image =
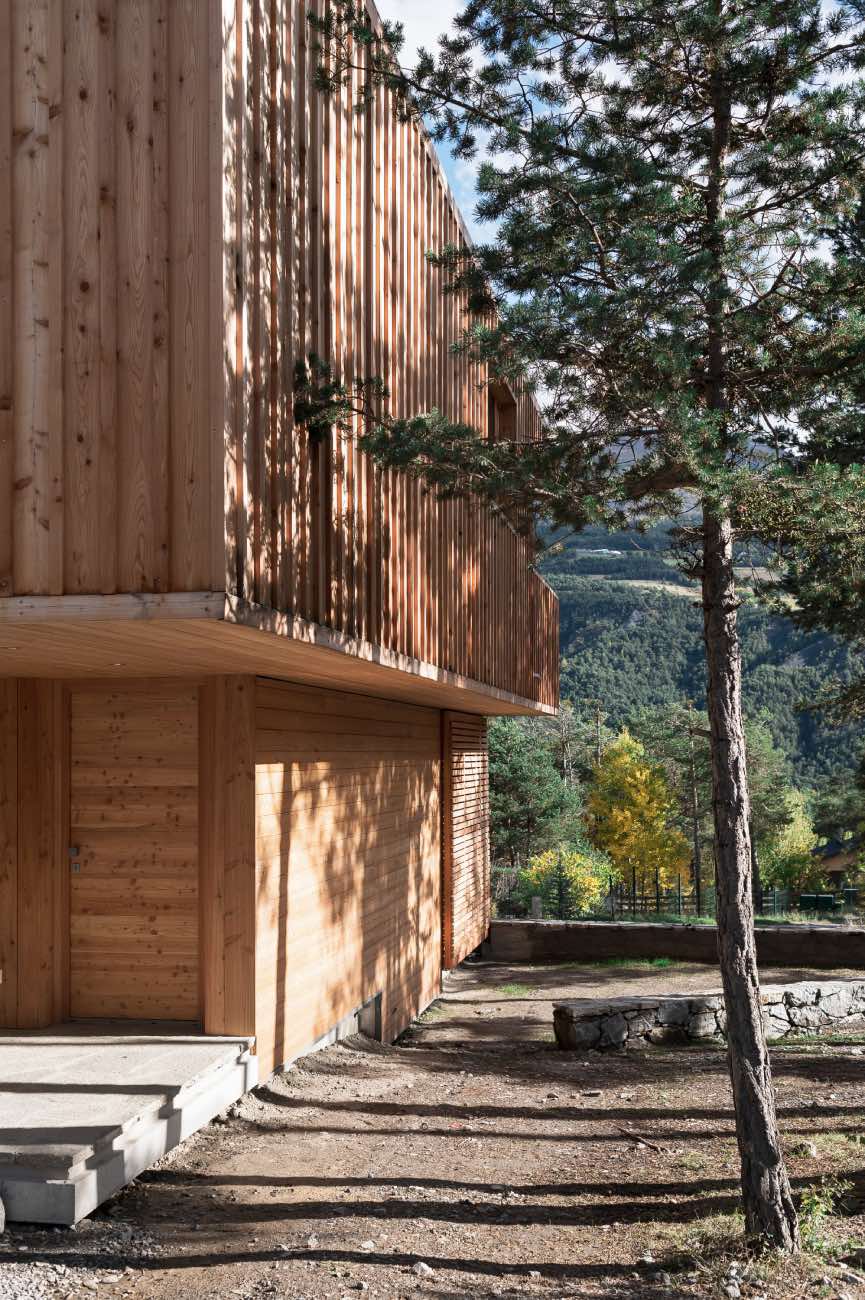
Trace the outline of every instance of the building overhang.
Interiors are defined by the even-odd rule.
[[[220,591],[165,594],[12,597],[0,600],[0,676],[67,678],[252,674],[443,708],[494,715],[555,715],[555,708],[371,643],[277,611],[258,606]]]

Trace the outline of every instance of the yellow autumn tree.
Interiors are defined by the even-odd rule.
[[[591,841],[611,859],[634,894],[651,892],[670,887],[690,860],[689,845],[683,834],[670,824],[674,811],[674,797],[670,791],[662,768],[647,758],[643,746],[625,730],[606,750],[593,770],[591,789],[587,803],[587,821]]]

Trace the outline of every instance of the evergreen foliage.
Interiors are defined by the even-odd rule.
[[[674,711],[685,698],[705,708],[706,677],[701,612],[685,587],[682,596],[593,577],[581,578],[559,569],[546,575],[559,592],[561,608],[562,694],[579,711],[586,711],[585,701],[600,699],[613,727],[629,726],[643,709]],[[746,719],[762,721],[789,760],[796,781],[804,787],[815,786],[823,778],[848,776],[856,767],[865,737],[865,726],[858,720],[840,721],[808,706],[844,684],[855,682],[859,670],[846,643],[818,629],[802,630],[783,614],[768,612],[758,600],[745,596],[740,612],[743,665],[743,706]]]
[[[362,441],[381,462],[421,476],[445,494],[472,493],[493,502],[526,531],[539,515],[555,527],[679,517],[690,501],[696,517],[678,536],[682,568],[701,582],[712,751],[719,946],[748,1235],[790,1251],[798,1248],[798,1227],[777,1128],[757,981],[750,895],[751,853],[735,567],[735,533],[777,542],[793,480],[802,517],[828,484],[798,453],[808,436],[839,464],[859,441],[865,374],[865,263],[858,248],[865,140],[865,16],[855,0],[533,0],[465,0],[455,31],[411,70],[399,65],[399,31],[380,42],[358,0],[332,0],[317,26],[327,45],[318,84],[331,92],[351,82],[356,64],[393,89],[407,114],[425,115],[435,135],[470,157],[483,136],[486,157],[479,174],[479,215],[496,223],[496,237],[485,249],[442,249],[437,257],[455,285],[467,288],[474,317],[462,345],[500,380],[539,385],[548,394],[544,438],[480,445],[472,430],[433,411],[396,419],[387,410]],[[828,495],[831,516],[840,488]]]
[[[544,916],[551,919],[571,920],[597,909],[611,884],[618,880],[618,874],[610,861],[601,853],[585,843],[575,847],[557,846],[533,857],[525,868],[519,872],[517,883],[517,895],[526,912],[530,912],[533,898],[540,898]]]
[[[579,790],[565,780],[556,764],[549,736],[537,726],[521,720],[500,718],[490,724],[488,737],[490,794],[491,854],[494,861],[504,861],[515,867],[561,840],[569,841],[579,837],[581,802]]]

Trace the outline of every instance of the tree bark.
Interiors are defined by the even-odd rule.
[[[761,1012],[753,916],[749,799],[741,702],[741,665],[730,519],[707,512],[704,516],[704,556],[702,588],[712,760],[719,957],[726,1008],[728,1048],[747,1235],[793,1253],[799,1249],[798,1223],[780,1147],[770,1066]]]
[[[694,715],[693,704],[689,701],[689,751],[693,849],[694,897],[695,915],[702,915],[702,861],[700,841],[699,803],[695,756],[694,731]]]

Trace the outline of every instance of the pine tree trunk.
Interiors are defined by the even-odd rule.
[[[741,660],[738,634],[731,523],[727,518],[704,515],[703,604],[712,756],[719,956],[726,1007],[728,1047],[747,1234],[791,1252],[799,1249],[798,1223],[780,1147],[771,1074],[761,1012],[753,917],[749,802],[741,702]]]

